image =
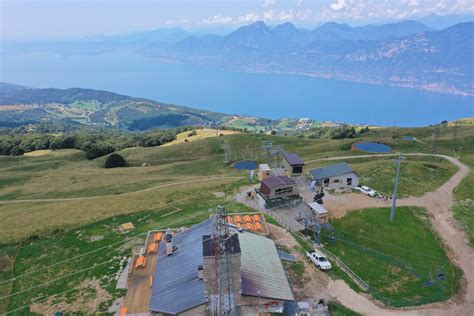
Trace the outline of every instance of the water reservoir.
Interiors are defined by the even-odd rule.
[[[372,142],[361,142],[354,145],[357,150],[374,153],[388,153],[392,151],[391,147],[385,144]]]
[[[245,160],[241,161],[234,163],[234,168],[238,170],[253,170],[257,169],[258,165],[259,164],[255,161],[254,161]]]

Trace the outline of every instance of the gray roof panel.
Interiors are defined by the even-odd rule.
[[[338,176],[352,172],[354,172],[353,170],[347,163],[343,162],[343,163],[334,164],[323,168],[319,168],[311,170],[311,173],[313,177],[316,181]]]

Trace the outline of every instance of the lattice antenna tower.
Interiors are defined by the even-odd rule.
[[[227,218],[227,210],[222,206],[218,206],[216,210],[216,229],[214,237],[216,278],[216,315],[220,316],[227,315],[236,315],[235,298],[232,265],[232,256],[230,243],[225,242],[230,238],[230,233]]]

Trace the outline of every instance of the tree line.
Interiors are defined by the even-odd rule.
[[[157,130],[139,133],[133,133],[120,131],[100,129],[66,127],[53,125],[47,126],[42,125],[38,127],[25,127],[0,130],[0,155],[7,155],[18,156],[30,151],[48,149],[53,150],[69,148],[84,150],[88,159],[94,159],[125,148],[134,147],[155,147],[169,142],[175,140],[178,133],[193,130],[195,127],[181,127],[169,130]]]

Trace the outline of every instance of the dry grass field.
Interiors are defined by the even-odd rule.
[[[169,142],[161,146],[170,146],[187,142],[193,142],[195,141],[213,137],[218,137],[221,135],[232,135],[237,134],[240,132],[229,130],[204,129],[196,129],[196,135],[191,135],[192,131],[188,131],[177,134],[175,141]]]

